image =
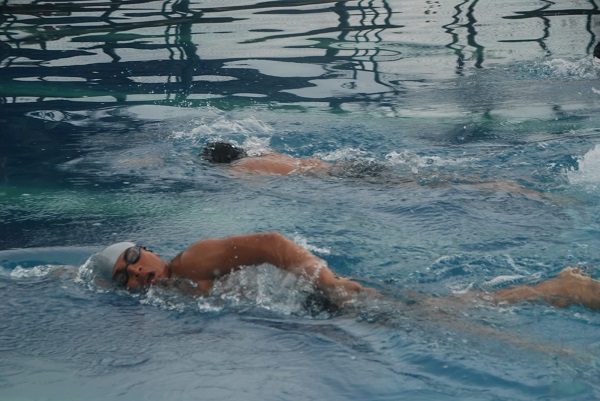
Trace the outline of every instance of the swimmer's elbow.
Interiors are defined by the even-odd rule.
[[[265,234],[269,239],[270,241],[275,243],[284,241],[288,240],[288,238],[282,234],[276,231],[269,231],[271,232],[266,232]]]

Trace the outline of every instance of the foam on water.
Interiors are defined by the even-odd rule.
[[[337,149],[333,151],[327,152],[316,152],[314,156],[328,162],[336,162],[348,160],[355,158],[364,158],[367,154],[367,153],[359,149],[348,147],[347,148]]]
[[[318,247],[310,244],[307,239],[303,236],[297,234],[295,235],[294,235],[292,239],[298,244],[308,250],[314,253],[322,255],[327,255],[331,254],[331,249],[329,248]]]
[[[192,127],[185,127],[172,131],[168,139],[179,140],[184,140],[186,143],[194,145],[201,145],[205,143],[208,138],[215,140],[242,139],[259,135],[270,137],[274,131],[273,127],[267,123],[253,116],[249,116],[237,119],[215,109],[209,109],[208,112],[201,117],[194,118],[189,124]]]
[[[590,150],[578,160],[578,168],[567,171],[567,176],[571,184],[590,192],[598,192],[600,188],[600,145],[596,145],[593,149]]]
[[[577,60],[555,59],[545,61],[541,63],[543,76],[552,79],[597,79],[600,71],[600,63],[590,57],[588,57]]]
[[[30,268],[26,268],[21,266],[17,266],[11,271],[10,276],[15,279],[41,278],[47,277],[53,274],[59,273],[60,271],[64,269],[64,266],[50,265],[40,265]]]

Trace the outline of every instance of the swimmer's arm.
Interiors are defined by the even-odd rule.
[[[544,301],[558,307],[567,307],[573,305],[582,305],[592,310],[600,310],[600,281],[592,278],[586,273],[579,268],[567,267],[560,272],[557,276],[543,281],[535,285],[521,285],[497,291],[491,295],[494,301],[500,303],[504,302],[511,303],[526,301]]]
[[[326,262],[286,237],[276,232],[269,232],[232,236],[223,238],[202,240],[193,244],[174,259],[171,263],[174,274],[197,281],[204,280],[213,280],[245,266],[250,266],[268,263],[282,269],[314,280],[315,285],[338,304],[344,302],[353,295],[365,289],[359,284],[347,279],[338,277],[327,267]]]
[[[329,163],[317,159],[309,158],[297,158],[277,153],[270,153],[260,156],[243,158],[233,162],[231,168],[234,172],[270,175],[288,175],[292,173],[298,172],[317,171],[326,169],[330,167]]]

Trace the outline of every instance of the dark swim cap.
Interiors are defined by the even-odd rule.
[[[596,58],[600,60],[600,41],[596,46],[593,54],[594,58]]]
[[[209,142],[204,147],[200,156],[207,161],[214,163],[229,163],[247,156],[244,149],[225,142]]]

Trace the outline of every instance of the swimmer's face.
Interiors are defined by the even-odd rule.
[[[166,262],[160,258],[157,254],[146,249],[140,246],[135,246],[127,249],[120,255],[117,262],[113,268],[112,275],[113,280],[119,284],[127,288],[138,288],[147,286],[153,284],[159,280],[169,277],[169,271]]]

